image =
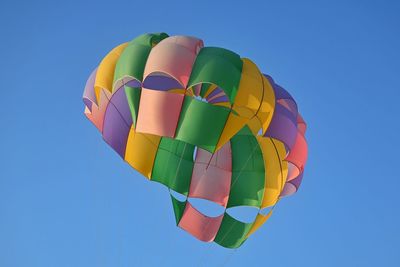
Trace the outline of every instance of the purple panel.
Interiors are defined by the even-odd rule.
[[[266,77],[271,84],[274,84],[275,83],[273,79],[270,75],[266,74],[262,74],[265,76],[263,77]]]
[[[113,94],[110,100],[118,110],[121,115],[129,128],[132,124],[132,117],[126,95],[125,90],[124,88],[120,88]]]
[[[125,83],[120,85],[115,91],[117,91],[122,88],[122,87],[127,86],[135,88],[141,88],[141,83],[135,79],[133,80],[131,80]]]
[[[126,124],[122,117],[113,104],[110,103],[107,108],[104,121],[103,130],[103,137],[106,142],[123,158],[124,158],[127,140],[130,128]]]
[[[208,102],[211,103],[216,103],[225,102],[229,102],[229,98],[225,95],[218,97]]]
[[[135,80],[131,80],[125,84],[127,86],[136,88],[137,87],[141,87],[141,84],[138,80],[134,79]]]
[[[284,107],[278,103],[276,103],[275,110],[270,124],[264,136],[273,138],[277,139],[281,141],[291,150],[296,140],[297,132],[297,124],[296,119],[291,112]]]
[[[86,107],[91,111],[92,111],[92,106],[93,102],[87,98],[83,98],[83,101]]]
[[[217,88],[213,91],[207,96],[207,99],[209,99],[218,94],[221,92],[223,92],[222,89],[220,89],[219,87]]]
[[[183,89],[184,87],[177,81],[171,77],[158,75],[149,75],[145,80],[143,84],[143,87],[148,89],[161,90],[166,91],[172,89]]]
[[[297,190],[295,186],[294,185],[290,183],[286,183],[280,195],[280,197],[283,197],[291,195],[297,192],[295,191]]]
[[[281,197],[288,196],[294,194],[298,190],[302,180],[303,176],[303,171],[297,178],[291,181],[286,183],[283,190],[282,191],[280,195]]]
[[[279,102],[283,101],[285,103],[280,103],[283,105],[287,106],[287,107],[293,114],[293,116],[297,117],[298,113],[297,104],[295,102],[288,99],[282,99],[278,100]]]
[[[275,95],[276,100],[284,100],[294,115],[296,117],[297,117],[298,111],[297,105],[295,101],[291,95],[282,87],[276,83],[274,81],[269,75],[264,74],[264,75],[269,81],[273,88]]]
[[[272,86],[274,90],[275,94],[275,98],[278,99],[290,99],[294,101],[291,95],[283,88],[277,84],[275,82],[272,78],[271,76],[264,74],[264,75],[268,80]]]
[[[275,83],[273,83],[274,92],[275,92],[276,99],[288,99],[294,101],[293,97],[282,87],[279,85]]]
[[[103,132],[103,137],[106,142],[124,159],[125,153],[126,145],[132,121],[131,115],[126,97],[124,88],[119,88],[113,95],[110,100],[110,103],[107,108],[104,119]]]
[[[97,69],[97,67],[91,74],[88,79],[86,83],[83,96],[83,100],[85,104],[89,109],[91,112],[92,108],[92,103],[96,103],[97,104],[96,98],[94,90],[94,85],[96,77]]]
[[[305,172],[301,172],[296,178],[290,181],[290,183],[292,183],[298,190],[299,188],[303,178],[303,173]]]

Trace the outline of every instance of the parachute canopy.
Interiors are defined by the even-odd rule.
[[[203,41],[195,37],[181,36],[169,36],[165,33],[143,34],[129,42],[117,46],[107,54],[89,77],[84,91],[85,115],[98,129],[107,143],[132,167],[150,180],[161,183],[169,188],[177,225],[198,239],[207,242],[215,242],[224,247],[237,248],[271,216],[272,209],[282,196],[291,195],[297,191],[302,180],[307,154],[307,144],[305,138],[306,124],[298,112],[297,105],[292,96],[269,76],[262,73],[252,61],[226,49],[215,47],[204,47]],[[223,213],[215,217],[205,215],[193,206],[192,199],[203,199],[214,202],[223,208]],[[259,212],[252,222],[244,222],[231,215],[230,209],[242,206],[256,207]],[[178,200],[176,193],[184,197]]]

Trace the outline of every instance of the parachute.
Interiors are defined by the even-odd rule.
[[[89,77],[84,92],[85,115],[98,129],[107,143],[132,167],[150,180],[163,184],[170,190],[173,208],[177,225],[198,239],[207,242],[214,242],[226,248],[237,248],[271,216],[273,208],[282,197],[295,193],[301,184],[307,153],[307,144],[305,138],[306,125],[292,96],[269,76],[262,73],[252,61],[226,49],[215,47],[205,47],[202,40],[187,36],[168,36],[165,32],[143,35],[116,47],[107,54]],[[205,199],[223,207],[224,212],[216,217],[205,215],[193,206],[190,199]],[[253,222],[244,222],[229,214],[230,209],[242,206],[256,207],[259,211]],[[185,199],[178,199],[175,193],[182,195]]]

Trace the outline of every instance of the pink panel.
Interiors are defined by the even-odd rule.
[[[195,162],[193,170],[189,193],[189,197],[203,198],[217,203],[225,207],[226,207],[230,190],[232,171],[232,159],[230,142],[228,142],[216,152],[213,155],[209,152],[199,148],[197,151]]]
[[[194,37],[186,36],[172,36],[168,38],[166,39],[169,39],[165,42],[175,43],[186,48],[196,54],[198,54],[200,50],[204,45],[202,40]]]
[[[283,190],[282,191],[280,197],[281,195],[281,197],[290,195],[294,194],[297,190],[295,186],[294,185],[290,183],[286,183]]]
[[[147,60],[144,72],[144,79],[152,73],[157,72],[166,73],[181,83],[183,89],[187,85],[194,61],[199,50],[203,46],[203,42],[199,39],[193,37],[181,36],[173,36],[163,40],[152,49]]]
[[[201,88],[202,84],[198,84],[194,86],[193,85],[193,90],[195,95],[198,96],[199,96],[201,92]]]
[[[304,137],[306,130],[306,124],[299,112],[297,119],[297,127],[298,129],[302,134]]]
[[[218,231],[223,218],[223,214],[217,217],[209,217],[204,215],[197,210],[188,202],[187,203],[184,212],[180,221],[178,225],[180,227],[192,235],[200,240],[207,242],[212,242],[214,239]]]
[[[290,162],[288,162],[288,173],[286,181],[287,181],[287,182],[292,180],[296,178],[300,173],[300,171],[298,167]]]
[[[141,93],[137,124],[136,129],[137,132],[148,133],[161,136],[174,137],[184,97],[183,94],[170,93],[162,91],[152,90],[143,88]]]
[[[307,145],[306,141],[304,137],[301,133],[302,132],[298,131],[295,143],[292,149],[288,155],[286,159],[288,161],[292,163],[298,168],[300,172],[302,172],[307,159]]]
[[[85,113],[87,117],[97,128],[100,132],[102,132],[104,119],[104,115],[107,107],[109,103],[109,99],[111,98],[111,93],[106,90],[101,89],[100,96],[99,104],[97,107],[95,103],[93,103],[91,113],[89,110]]]

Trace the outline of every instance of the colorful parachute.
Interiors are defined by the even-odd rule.
[[[295,193],[300,186],[307,155],[307,145],[304,137],[306,124],[298,112],[297,104],[288,92],[274,82],[270,76],[261,73],[253,62],[226,49],[214,47],[204,47],[201,39],[185,36],[169,36],[164,33],[142,35],[113,49],[101,62],[88,79],[84,93],[85,113],[102,134],[105,141],[129,164],[148,179],[164,184],[173,192],[178,192],[186,197],[184,202],[171,195],[177,225],[202,241],[215,242],[224,247],[237,248],[271,216],[272,209],[281,197]],[[203,215],[190,201],[194,198],[206,199],[222,206],[226,212],[216,217]],[[252,223],[243,222],[229,215],[229,209],[238,206],[250,206],[259,208],[259,212]],[[261,212],[269,207],[269,213]]]

